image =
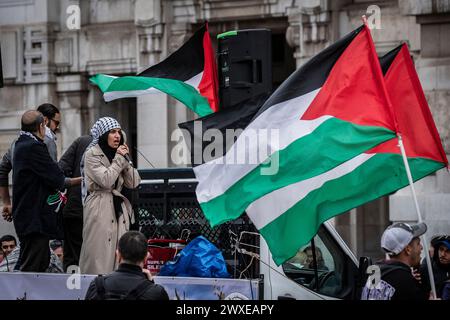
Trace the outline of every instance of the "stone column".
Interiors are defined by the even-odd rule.
[[[59,102],[59,106],[62,115],[61,132],[61,140],[59,144],[61,148],[58,153],[59,157],[66,150],[75,139],[84,134],[88,133],[89,129],[86,123],[87,121],[87,83],[85,76],[78,74],[57,75],[57,93]]]
[[[178,128],[178,124],[194,118],[196,115],[182,103],[173,98],[169,98],[168,115],[168,126],[169,148],[169,155],[170,159],[169,166],[180,166],[185,167],[190,160],[190,156],[188,156],[188,151],[187,146],[183,144],[183,155],[176,151],[175,146],[183,142],[185,140],[174,140],[180,137],[181,131],[177,132]],[[191,24],[185,23],[180,24],[171,24],[170,42],[170,51],[172,52],[178,50],[178,48],[192,36],[194,30],[191,29]]]
[[[301,2],[300,6],[289,8],[288,13],[288,18],[289,26],[286,31],[286,38],[289,45],[295,49],[294,56],[296,60],[297,67],[301,66],[313,56],[319,52],[332,42],[332,36],[330,28],[331,16],[330,6],[328,0],[316,0],[314,1]]]
[[[165,93],[145,95],[137,97],[137,143],[139,148],[137,163],[139,168],[152,168],[152,165],[156,167],[167,167],[169,163],[169,157],[168,112],[168,97]],[[162,22],[161,2],[157,0],[148,1],[138,0],[135,5],[135,24],[137,27],[138,53],[138,72],[141,72],[150,66],[160,62],[165,50],[164,40],[165,26]],[[145,158],[140,154],[141,152]]]

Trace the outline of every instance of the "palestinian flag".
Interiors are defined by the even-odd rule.
[[[212,226],[237,218],[256,200],[276,190],[301,181],[313,178],[330,170],[383,142],[395,137],[395,125],[383,80],[383,76],[368,28],[363,25],[320,53],[291,75],[271,96],[264,104],[251,122],[224,156],[195,167],[194,172],[199,183],[196,190],[197,198],[204,213]],[[255,139],[247,139],[255,134],[265,133],[272,131],[277,133],[278,139],[259,137]],[[267,157],[258,157],[256,161],[246,161],[264,153],[267,149]],[[246,160],[242,164],[239,159]]]
[[[237,138],[242,130],[248,125],[270,95],[270,93],[263,93],[246,100],[236,105],[197,119],[178,124],[178,127],[182,130],[185,140],[190,152],[192,166],[196,166],[205,162],[205,160],[211,160],[217,158],[222,157],[231,145],[227,141],[227,132],[231,131]],[[220,133],[220,137],[214,137],[212,143],[203,138],[208,135],[207,131],[212,129],[217,133]],[[216,139],[221,139],[222,143],[218,145]],[[213,148],[208,147],[213,144]]]
[[[133,97],[153,93],[163,92],[177,99],[200,116],[204,116],[218,110],[218,82],[216,62],[206,23],[180,48],[163,61],[134,76],[117,77],[103,74],[98,74],[90,78],[90,81],[97,85],[104,94],[104,98],[106,102],[121,98]]]
[[[397,137],[379,145],[328,171],[269,193],[255,201],[248,207],[246,212],[267,242],[275,261],[278,265],[295,255],[300,247],[308,243],[317,232],[320,224],[332,217],[380,197],[390,194],[408,185],[408,181]],[[405,147],[414,182],[448,165],[449,164],[406,45],[397,48],[380,59],[383,70],[387,70],[385,81]]]

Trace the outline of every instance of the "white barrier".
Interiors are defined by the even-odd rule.
[[[96,275],[66,274],[34,273],[27,273],[19,272],[9,273],[5,272],[0,274],[0,300],[83,300],[90,283]],[[259,296],[259,280],[225,279],[202,278],[166,277],[157,277],[154,278],[155,283],[162,285],[168,293],[171,300],[209,300],[240,299],[257,300]]]

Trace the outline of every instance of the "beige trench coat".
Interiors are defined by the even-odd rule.
[[[115,251],[117,247],[119,238],[127,231],[129,230],[130,224],[134,222],[134,215],[130,201],[120,193],[123,186],[130,188],[136,188],[140,183],[140,178],[138,172],[123,157],[117,153],[111,164],[103,152],[98,144],[88,150],[85,156],[84,169],[87,189],[89,193],[83,209],[83,242],[80,257],[80,267],[81,273],[90,274],[106,274],[111,272],[116,269]],[[123,214],[119,217],[119,221],[116,221],[113,200],[113,194],[119,196],[124,200],[122,204]],[[116,188],[113,186],[118,178],[118,183]]]

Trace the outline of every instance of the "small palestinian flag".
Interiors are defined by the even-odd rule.
[[[163,92],[177,99],[200,116],[208,115],[218,110],[218,83],[216,62],[206,23],[180,48],[163,61],[147,69],[135,76],[114,77],[109,75],[99,74],[92,77],[90,81],[97,85],[104,94],[104,98],[106,102],[121,98],[133,97],[153,93]]]
[[[194,168],[194,172],[199,183],[196,190],[197,198],[204,213],[212,226],[237,218],[256,200],[279,189],[322,174],[387,140],[395,137],[396,126],[384,83],[381,69],[368,28],[362,26],[327,48],[291,75],[270,97],[224,156],[205,163]],[[271,213],[276,207],[269,207],[266,215],[257,213],[258,220],[250,216],[266,240],[269,235],[263,233],[263,228],[278,218]],[[250,143],[248,138],[265,130],[277,132],[277,139],[258,137],[257,143]],[[299,225],[283,223],[277,231],[280,235]],[[256,161],[248,161],[240,162],[235,159],[252,159],[261,154],[267,154],[267,157],[257,157]],[[273,256],[276,263],[282,262],[288,255]],[[269,246],[274,243],[268,241]]]

